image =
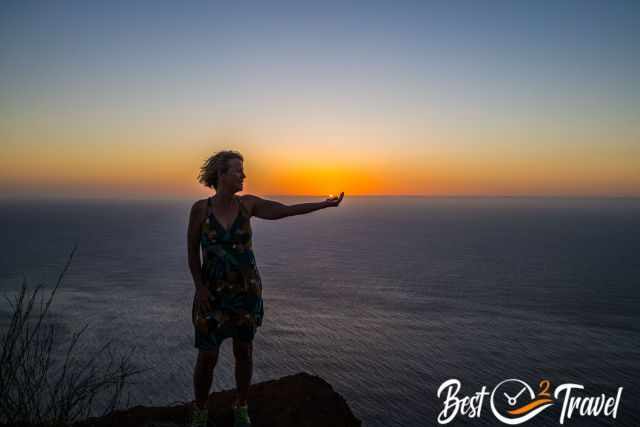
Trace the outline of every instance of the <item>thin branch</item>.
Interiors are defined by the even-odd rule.
[[[79,341],[89,325],[85,325],[72,335],[70,342],[61,360],[52,357],[55,349],[55,324],[48,324],[46,318],[55,295],[62,283],[63,277],[68,270],[77,247],[75,245],[46,301],[43,295],[43,285],[36,286],[31,292],[27,292],[27,282],[25,277],[14,303],[5,295],[13,311],[8,329],[2,336],[2,349],[0,359],[0,424],[35,425],[69,425],[81,417],[91,417],[96,400],[105,402],[105,413],[113,411],[119,404],[126,386],[132,383],[130,378],[150,369],[137,369],[131,361],[134,350],[118,357],[112,352],[112,340],[108,341],[82,362],[76,357]],[[108,355],[107,364],[101,363],[104,355]]]

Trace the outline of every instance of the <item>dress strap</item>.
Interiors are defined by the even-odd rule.
[[[250,216],[240,197],[236,196],[238,200],[240,210],[244,215],[246,218],[250,218]]]
[[[215,218],[212,218],[213,214],[212,207],[212,197],[209,197],[207,200],[207,218],[209,219],[209,223],[212,224],[213,224],[213,219]]]

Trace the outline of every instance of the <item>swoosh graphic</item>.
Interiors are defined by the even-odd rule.
[[[549,399],[537,399],[539,400],[535,400],[524,406],[516,409],[507,411],[509,414],[514,415],[518,415],[529,412],[530,411],[542,405],[553,402],[553,400]]]

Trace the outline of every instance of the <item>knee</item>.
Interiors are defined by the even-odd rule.
[[[217,360],[217,352],[213,351],[200,351],[198,355],[198,363],[202,369],[209,371],[213,370],[216,364]]]
[[[235,360],[239,362],[252,362],[252,342],[236,342],[233,349]]]

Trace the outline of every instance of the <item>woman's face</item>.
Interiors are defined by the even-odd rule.
[[[234,192],[242,191],[243,187],[243,181],[246,176],[245,175],[243,169],[243,161],[236,158],[234,158],[228,161],[228,171],[220,176],[219,181],[224,187],[229,189]]]

